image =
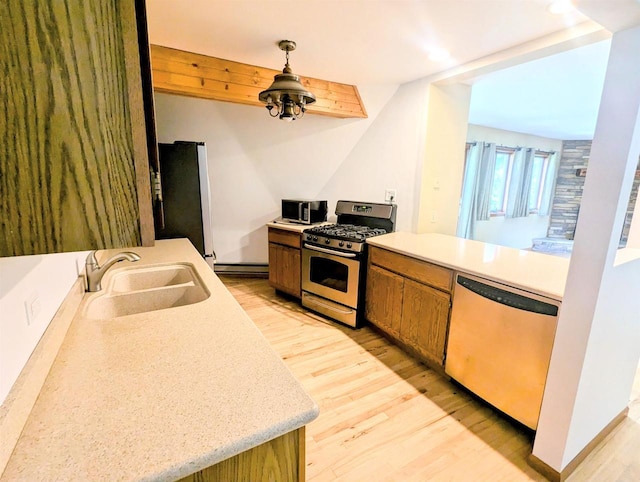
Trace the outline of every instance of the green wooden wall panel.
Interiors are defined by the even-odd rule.
[[[125,42],[136,42],[134,8],[122,8],[124,0],[45,0],[33,1],[7,0],[0,3],[0,94],[3,114],[0,118],[0,256],[20,255],[141,245],[134,159],[135,153],[127,75],[139,76],[140,72],[126,69]],[[123,11],[132,13],[123,19]]]

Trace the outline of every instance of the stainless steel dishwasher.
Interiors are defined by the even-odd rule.
[[[464,386],[506,414],[535,430],[537,426],[556,328],[558,311],[561,302],[477,277],[459,273],[456,277],[445,367],[445,372]]]

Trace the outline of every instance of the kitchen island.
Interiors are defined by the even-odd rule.
[[[397,232],[368,239],[367,244],[454,270],[472,274],[560,301],[563,297],[569,266],[569,259],[472,240],[436,233],[417,234],[406,232]]]
[[[455,274],[474,275],[534,294],[561,301],[568,271],[569,259],[562,258],[434,233],[418,234],[403,232],[395,232],[368,239],[369,253],[367,277],[365,313],[367,320],[409,352],[439,372],[444,373],[451,313],[454,304]]]
[[[496,407],[534,430],[537,425],[556,328],[558,308],[562,299],[569,265],[568,259],[437,234],[417,234],[398,232],[368,239],[369,257],[367,277],[366,318],[388,337],[438,372],[450,376]]]
[[[108,295],[113,278],[127,270],[178,263],[193,270],[208,295],[204,301],[160,310],[102,319],[87,317],[95,300],[106,295],[102,292],[84,294],[59,347],[44,347],[55,355],[51,366],[29,371],[29,376],[44,376],[44,380],[4,469],[0,480],[177,480],[293,433],[296,446],[289,452],[295,459],[282,464],[293,468],[298,477],[304,477],[304,426],[317,417],[318,408],[214,273],[187,240],[157,241],[155,248],[132,248],[142,259],[136,263],[121,263],[108,271],[102,283]],[[100,252],[101,262],[120,250]],[[20,400],[21,394],[13,391],[7,401]],[[30,384],[20,378],[16,391]],[[18,408],[9,404],[8,411]]]

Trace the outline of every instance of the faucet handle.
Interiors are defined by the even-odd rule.
[[[92,250],[88,255],[86,259],[85,266],[90,266],[94,268],[98,268],[98,264],[96,256],[97,250]]]

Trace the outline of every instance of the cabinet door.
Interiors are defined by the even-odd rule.
[[[305,482],[305,426],[236,455],[181,479],[177,482],[209,482],[232,481],[249,481],[256,482],[279,481]]]
[[[144,105],[143,101],[136,8],[144,10],[144,3],[121,0],[40,0],[0,2],[0,55],[3,67],[0,79],[0,94],[4,111],[0,118],[0,256],[22,255],[119,247],[154,243]]]
[[[365,316],[369,321],[394,337],[398,337],[401,324],[404,284],[405,282],[403,278],[377,266],[373,265],[369,265],[367,276],[365,303]]]
[[[268,271],[269,275],[269,285],[277,289],[279,282],[277,270],[278,266],[278,253],[280,246],[273,243],[269,243],[269,261],[268,259],[269,269]]]
[[[279,290],[297,297],[301,297],[301,250],[273,243],[269,243],[269,279],[270,285]]]
[[[402,311],[402,320],[400,328],[400,339],[426,358],[442,366],[444,361],[446,339],[450,305],[450,298],[448,294],[422,284],[409,280],[405,280],[404,291],[404,301]]]

